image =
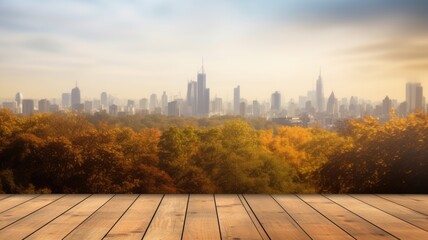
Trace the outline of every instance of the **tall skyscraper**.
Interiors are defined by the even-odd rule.
[[[239,115],[240,111],[240,87],[239,85],[235,88],[234,89],[234,113],[235,115]]]
[[[71,105],[73,109],[76,109],[81,107],[79,106],[81,102],[80,90],[77,86],[77,82],[76,84],[76,87],[72,89],[71,94]]]
[[[71,103],[70,104],[71,98],[71,97],[70,93],[62,93],[62,106],[63,108],[67,108],[70,107]]]
[[[407,83],[406,86],[406,97],[407,109],[407,113],[410,113],[416,111],[424,111],[425,109],[424,105],[423,88],[420,83]]]
[[[317,81],[316,82],[316,101],[317,111],[319,112],[323,112],[324,110],[325,101],[324,96],[323,84],[322,80],[321,73],[320,74]]]
[[[197,113],[197,82],[195,81],[190,81],[188,82],[187,91],[187,96],[186,101],[188,111],[187,109],[187,111],[189,115],[196,115]]]
[[[279,112],[281,109],[281,94],[277,91],[275,92],[271,95],[271,111],[275,112]]]
[[[101,104],[103,109],[107,109],[108,105],[108,96],[106,92],[102,92],[100,98]]]
[[[168,108],[168,110],[167,115],[170,116],[180,116],[179,101],[175,100],[175,101],[170,102],[167,104]]]
[[[20,92],[19,92],[15,95],[16,107],[16,112],[19,114],[21,114],[23,111],[22,103],[23,97],[22,93]]]
[[[259,117],[261,114],[261,108],[260,103],[256,100],[254,100],[252,105],[253,109],[252,108],[253,117]]]
[[[140,98],[139,104],[141,109],[145,110],[149,110],[149,106],[148,102],[149,102],[147,98],[142,98],[141,100]]]
[[[158,102],[157,95],[155,94],[151,94],[150,99],[150,111],[152,112],[156,111],[155,110],[158,106]]]
[[[39,100],[38,104],[39,112],[42,113],[46,113],[50,111],[50,104],[49,100],[45,99],[40,99],[42,100]]]
[[[166,115],[167,115],[168,111],[168,98],[165,91],[164,91],[162,96],[161,99],[161,103],[162,113]]]
[[[334,116],[338,116],[338,101],[334,94],[334,92],[332,92],[328,99],[327,104],[327,114],[330,115]]]
[[[209,112],[209,90],[206,86],[206,75],[204,70],[204,66],[202,65],[201,71],[197,75],[197,115],[202,116],[208,116]]]
[[[382,102],[382,115],[385,116],[389,116],[390,111],[392,107],[392,102],[388,96],[386,96]]]
[[[27,116],[32,114],[34,111],[34,100],[30,99],[23,99],[22,102],[22,111],[23,115]]]

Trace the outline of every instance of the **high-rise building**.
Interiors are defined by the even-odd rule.
[[[146,98],[142,98],[141,100],[140,98],[139,104],[141,109],[145,110],[149,110],[149,108],[148,99]]]
[[[16,107],[16,112],[19,114],[21,114],[23,111],[22,103],[23,97],[22,93],[20,92],[19,92],[15,95]]]
[[[17,102],[15,101],[11,101],[13,102],[4,102],[2,103],[2,107],[5,109],[9,109],[11,112],[16,113],[17,111]]]
[[[239,114],[241,117],[245,117],[246,115],[247,106],[246,102],[242,101],[244,102],[240,102],[240,110]]]
[[[162,96],[161,99],[161,103],[162,113],[166,115],[168,111],[168,98],[165,91],[164,91]]]
[[[81,108],[81,106],[79,106],[81,103],[81,99],[80,90],[77,86],[77,82],[76,85],[76,87],[72,89],[71,94],[71,105],[74,110],[77,110]]]
[[[30,99],[23,99],[22,102],[22,111],[23,115],[27,116],[32,114],[34,111],[34,100]]]
[[[328,99],[327,104],[327,114],[330,115],[334,116],[338,116],[338,101],[334,94],[334,92],[332,92]]]
[[[69,108],[71,105],[70,100],[71,102],[71,97],[70,93],[62,93],[62,101],[61,101],[63,109],[64,108]]]
[[[49,100],[45,99],[41,99],[40,101],[39,99],[38,106],[38,111],[41,113],[46,113],[50,111],[50,104]]]
[[[392,107],[392,102],[388,96],[386,96],[382,102],[382,115],[385,116],[389,116],[390,111]]]
[[[425,109],[424,105],[423,88],[420,83],[407,83],[406,86],[406,97],[407,109],[407,113],[410,113],[416,111],[424,111]]]
[[[237,115],[238,115],[240,111],[239,107],[240,109],[240,87],[239,85],[235,88],[234,89],[234,114]]]
[[[275,112],[279,112],[281,109],[281,94],[277,91],[275,92],[271,95],[271,111]]]
[[[180,116],[180,114],[179,101],[175,100],[176,101],[169,102],[168,105],[168,116]]]
[[[316,95],[317,111],[319,112],[323,112],[324,110],[325,101],[324,96],[323,84],[322,80],[321,73],[320,74],[317,81],[316,82]]]
[[[117,116],[118,114],[118,110],[119,110],[117,105],[113,104],[109,106],[109,113],[110,115]]]
[[[187,91],[187,95],[186,102],[189,115],[196,115],[197,113],[197,82],[195,81],[190,81],[188,82]]]
[[[197,115],[200,116],[208,116],[209,112],[209,102],[210,104],[209,97],[209,88],[206,88],[206,75],[204,70],[204,66],[202,65],[201,71],[197,75],[197,95],[196,93],[197,99]]]
[[[103,109],[106,109],[108,106],[108,96],[106,92],[102,92],[100,98],[101,104]]]
[[[223,105],[222,98],[219,98],[217,97],[213,100],[212,105],[212,112],[215,113],[219,114],[223,113]]]
[[[260,117],[261,113],[261,108],[260,103],[256,100],[254,100],[252,106],[253,110],[252,108],[253,117]]]
[[[157,95],[155,94],[151,94],[150,99],[150,110],[151,112],[155,112],[155,110],[158,106],[158,102]]]

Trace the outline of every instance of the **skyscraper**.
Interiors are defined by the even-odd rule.
[[[382,115],[385,116],[389,116],[390,111],[392,106],[392,102],[388,96],[386,96],[382,102]]]
[[[168,111],[168,98],[165,91],[164,91],[162,96],[161,99],[161,103],[162,113],[166,115],[167,115]]]
[[[102,92],[100,98],[101,104],[103,109],[107,109],[108,105],[108,96],[106,92]]]
[[[318,79],[316,82],[316,101],[317,111],[319,112],[323,112],[324,110],[325,101],[324,97],[323,84],[321,74],[321,72]]]
[[[16,112],[19,114],[23,112],[22,101],[23,100],[23,96],[21,92],[18,92],[15,97],[16,105]]]
[[[50,111],[50,104],[49,100],[45,99],[40,99],[42,100],[39,100],[38,104],[39,112],[42,113],[46,113]]]
[[[406,97],[407,109],[407,113],[410,113],[416,111],[424,111],[425,109],[424,105],[423,88],[420,83],[407,83],[406,86]]]
[[[240,87],[239,85],[235,88],[234,89],[234,114],[237,115],[240,113]]]
[[[150,111],[153,112],[155,111],[158,106],[158,102],[157,95],[155,94],[151,94],[150,99]]]
[[[186,102],[189,116],[190,115],[195,115],[197,112],[197,82],[195,81],[190,81],[188,82],[187,91],[187,95]]]
[[[72,89],[71,94],[71,105],[73,109],[77,109],[81,107],[79,106],[81,102],[80,90],[77,86],[77,82],[76,84],[76,87]]]
[[[327,104],[327,114],[330,115],[334,116],[338,116],[338,101],[334,94],[334,92],[332,92],[328,99]]]
[[[67,108],[70,107],[70,102],[71,98],[70,93],[62,93],[62,106],[63,108]]]
[[[30,99],[23,99],[22,102],[22,111],[23,115],[27,116],[32,114],[34,111],[34,100]]]
[[[204,66],[202,65],[201,71],[197,75],[197,95],[196,93],[197,99],[197,115],[202,116],[207,116],[209,113],[209,90],[206,86],[206,75],[204,70]]]
[[[271,111],[275,112],[279,112],[281,109],[281,94],[277,91],[275,92],[271,95]]]

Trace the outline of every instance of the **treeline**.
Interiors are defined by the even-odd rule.
[[[52,114],[40,114],[25,118],[14,115],[5,110],[0,110],[0,193],[32,193],[36,192],[69,193],[272,193],[339,192],[428,192],[425,186],[428,181],[428,116],[424,114],[413,115],[406,119],[394,118],[383,125],[371,118],[343,121],[335,132],[317,128],[280,127],[262,119],[247,121],[229,117],[206,119],[179,119],[153,115],[144,117],[140,116],[117,118],[101,114],[90,116],[70,113]]]

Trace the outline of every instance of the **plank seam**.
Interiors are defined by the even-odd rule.
[[[42,225],[42,226],[35,230],[25,237],[23,238],[25,239],[32,235],[42,228],[49,224],[53,221],[61,216],[65,213],[79,204],[91,196],[93,194],[89,195],[85,198],[80,201],[66,210],[61,213],[57,216],[50,220],[46,223]]]
[[[2,201],[12,196],[12,194],[10,194],[5,197],[0,199],[0,201]]]
[[[81,222],[68,233],[62,238],[64,239],[66,238],[74,231],[85,222],[91,217],[100,209],[105,205],[115,196],[117,195],[115,193],[114,195],[99,207],[92,213],[89,215]]]
[[[34,197],[27,200],[23,202],[9,208],[5,210],[0,212],[0,214],[1,214],[7,211],[23,204],[36,198],[42,195],[40,194],[39,194],[35,196]]]
[[[222,235],[221,231],[219,218],[217,206],[216,199],[216,194],[213,194],[214,200],[214,202],[216,214],[218,225],[219,235],[220,233],[220,239],[222,239]]]
[[[394,237],[398,239],[401,239],[390,232],[383,228],[373,223],[367,219],[355,212],[347,208],[339,203],[338,203],[335,201],[329,198],[323,194],[322,195],[336,204],[353,213],[362,219],[363,219],[370,224],[380,229]],[[344,194],[347,195],[349,194]]]
[[[103,237],[102,239],[104,239],[110,232],[114,227],[126,213],[135,202],[140,196],[142,194],[139,194],[126,209],[124,212],[123,210],[123,212],[117,220],[110,228]]]
[[[290,217],[297,225],[310,239],[313,239],[305,230],[292,216],[277,200],[274,196],[270,195],[274,200],[285,212],[286,213],[288,213],[286,214],[290,216]]]
[[[428,232],[427,230],[420,227],[400,217],[388,212],[373,205],[367,202],[357,198],[352,195],[349,196],[352,197],[357,200],[366,204],[383,212],[393,217],[395,217],[401,220],[410,224],[411,225],[420,229]]]
[[[317,212],[326,219],[332,223],[340,229],[349,235],[351,238],[356,239],[354,236],[344,229],[334,222],[329,218],[325,215],[319,211],[311,205],[308,203],[298,195],[296,193],[296,197],[298,198],[307,205],[311,208]]]
[[[248,202],[244,195],[241,194],[242,198],[245,200],[245,204],[242,200],[240,196],[240,199],[242,204],[247,212],[247,213],[250,217],[250,218],[262,239],[264,239],[263,235],[259,230],[259,229],[245,206],[246,204],[258,222],[260,226],[263,230],[268,239],[272,239],[271,238],[261,222],[260,223],[260,219],[259,219],[249,203]]]
[[[179,239],[183,239],[184,231],[186,222],[187,216],[188,207],[190,198],[190,194],[187,194],[187,200],[185,212],[184,217],[183,225],[181,234],[181,238]]]
[[[147,226],[147,227],[142,237],[143,240],[146,234],[148,229],[149,229],[152,222],[155,216],[156,215],[159,208],[165,196],[165,194],[163,194],[161,200],[160,200],[158,205],[154,213],[153,214],[149,223]]]
[[[16,220],[9,224],[1,228],[0,229],[1,230],[2,230],[13,224],[30,215],[38,211],[55,202],[64,197],[65,195],[62,196],[45,205],[25,215]]]
[[[426,216],[428,216],[428,214],[426,214],[424,213],[411,208],[399,203],[394,201],[387,198],[382,197],[381,195],[375,194],[373,194],[381,198],[393,203],[401,206],[413,211],[417,212]]]

